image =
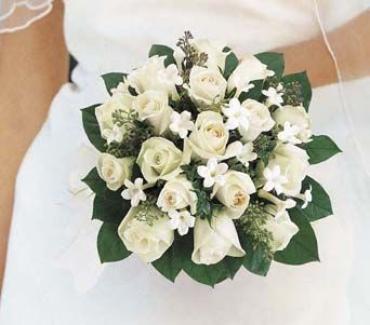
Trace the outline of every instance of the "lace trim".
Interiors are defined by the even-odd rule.
[[[28,27],[33,23],[41,19],[51,12],[52,8],[52,4],[53,0],[47,0],[43,2],[38,4],[34,4],[28,0],[23,0],[19,1],[16,1],[11,4],[9,9],[4,13],[2,14],[0,9],[0,33],[9,33],[24,29]],[[26,15],[23,13],[19,16],[19,10],[25,10]]]

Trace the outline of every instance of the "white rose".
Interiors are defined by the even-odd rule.
[[[150,183],[153,183],[160,179],[164,180],[168,180],[180,174],[181,170],[180,165],[188,163],[190,159],[186,150],[183,152],[179,149],[170,141],[161,137],[152,137],[143,143],[137,159],[137,162],[146,181]]]
[[[248,206],[250,199],[250,194],[254,193],[256,190],[252,180],[251,180],[250,176],[244,173],[236,171],[228,171],[225,175],[225,184],[222,186],[216,185],[214,188],[215,196],[226,208],[223,210],[225,215],[231,218],[239,218],[243,213]]]
[[[188,42],[200,53],[207,53],[207,60],[206,64],[208,68],[219,69],[219,68],[223,71],[225,67],[225,61],[228,53],[223,51],[226,45],[224,43],[215,41],[211,41],[207,39],[192,39]]]
[[[106,183],[108,188],[114,191],[118,189],[123,186],[125,180],[131,178],[133,163],[134,165],[134,158],[130,157],[122,158],[117,158],[110,154],[106,153],[102,153],[98,160],[97,166],[97,170],[99,175]]]
[[[303,106],[283,106],[274,111],[272,115],[277,124],[284,127],[285,122],[289,122],[290,124],[299,128],[299,132],[296,136],[301,142],[307,143],[310,139],[312,134],[311,129],[311,122],[310,118]]]
[[[179,97],[176,89],[176,85],[182,84],[182,80],[179,75],[176,65],[172,64],[166,67],[165,68],[164,62],[166,58],[165,56],[160,57],[156,55],[151,57],[146,64],[139,68],[135,70],[128,76],[127,80],[130,86],[132,86],[139,94],[149,90],[161,91],[167,94],[167,96],[175,99]]]
[[[242,107],[246,109],[248,113],[249,125],[246,127],[240,126],[238,129],[242,137],[244,142],[248,142],[253,141],[263,132],[271,130],[275,124],[274,120],[272,118],[268,108],[263,104],[255,100],[251,99],[247,99],[242,103]]]
[[[273,252],[284,250],[288,245],[293,236],[300,230],[290,219],[288,212],[285,210],[279,210],[273,205],[267,205],[265,209],[270,214],[264,227],[271,232],[272,236],[272,248]]]
[[[306,152],[306,151],[291,144],[283,144],[281,143],[277,145],[272,154],[267,167],[271,169],[276,166],[279,166],[280,168],[281,175],[285,176],[287,182],[281,183],[282,191],[283,193],[289,196],[294,196],[299,194],[301,189],[301,184],[307,173],[307,170],[309,166],[309,157]]]
[[[154,207],[150,210],[150,213],[153,217],[150,223],[138,217],[138,213],[140,212],[140,206],[135,208],[131,208],[119,226],[118,231],[119,236],[128,250],[137,254],[144,262],[149,263],[159,259],[168,248],[172,245],[174,238],[174,232],[170,227],[169,218],[158,209]]]
[[[224,99],[227,84],[226,81],[220,72],[216,69],[210,69],[203,67],[196,66],[191,69],[189,80],[189,95],[194,103],[202,107],[207,107],[213,104],[218,103]]]
[[[129,112],[132,103],[133,97],[128,93],[117,92],[110,97],[105,103],[95,108],[95,114],[97,121],[99,125],[100,131],[103,138],[107,139],[107,135],[114,129],[113,113],[119,110],[126,111],[124,112]],[[122,127],[122,131],[124,134],[124,127]]]
[[[239,96],[240,93],[244,91],[247,92],[249,88],[251,81],[263,79],[274,74],[274,71],[268,70],[266,65],[259,61],[254,55],[248,55],[244,57],[228,79],[228,91],[231,91],[236,88],[236,96]]]
[[[240,244],[237,232],[233,221],[228,217],[221,214],[212,218],[211,225],[210,225],[208,220],[198,218],[196,221],[194,231],[194,250],[192,254],[192,261],[197,264],[203,264],[208,265],[215,264],[221,261],[225,256],[240,257],[244,256],[245,252]]]
[[[189,206],[192,214],[196,213],[197,196],[193,189],[191,182],[188,181],[185,176],[180,175],[175,178],[170,180],[165,184],[158,197],[157,204],[163,211],[167,212],[171,210],[178,210],[183,209]]]
[[[199,114],[195,124],[195,128],[189,137],[189,141],[188,142],[193,152],[202,159],[208,160],[213,157],[224,156],[226,148],[229,138],[229,133],[223,121],[223,117],[218,113],[211,111],[206,111]]]
[[[161,135],[168,129],[170,122],[171,115],[173,110],[168,103],[168,98],[166,94],[162,92],[158,91],[152,91],[150,90],[138,95],[133,101],[132,106],[134,110],[138,113],[139,120],[143,121],[146,120],[154,127],[154,133],[157,135]]]

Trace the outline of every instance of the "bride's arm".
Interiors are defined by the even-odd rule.
[[[60,1],[54,1],[54,7],[52,13],[24,30],[11,34],[0,34],[0,152],[0,178],[1,182],[0,191],[0,285],[3,273],[6,251],[8,232],[12,210],[14,185],[16,173],[22,158],[26,150],[39,129],[47,113],[51,100],[62,83],[66,81],[68,68],[67,63],[67,55],[63,40],[62,27],[63,8]]]
[[[370,26],[370,9],[350,21],[346,24],[329,33],[328,34],[328,39],[335,54],[341,72],[345,80],[355,79],[370,75],[370,65],[369,61],[370,55],[370,40],[369,36]],[[336,82],[337,76],[333,60],[321,36],[314,39],[277,50],[285,54],[286,70],[289,73],[306,70],[313,86],[316,87]]]

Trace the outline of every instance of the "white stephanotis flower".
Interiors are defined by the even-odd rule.
[[[228,165],[225,163],[218,163],[216,158],[212,158],[210,159],[209,159],[206,166],[198,166],[197,171],[199,175],[203,178],[204,178],[203,185],[203,186],[208,188],[214,186],[212,185],[217,184],[221,186],[225,184],[225,173],[226,173],[228,169]]]
[[[226,126],[228,130],[232,130],[237,128],[241,126],[242,127],[246,129],[248,128],[249,124],[249,112],[243,107],[241,105],[238,99],[236,98],[232,98],[234,99],[231,99],[228,105],[222,108],[223,113],[227,118]]]
[[[284,143],[299,144],[303,142],[296,136],[299,134],[300,130],[299,126],[293,125],[289,122],[287,120],[284,124],[284,130],[278,133],[278,139]]]
[[[128,189],[123,190],[121,194],[122,198],[126,200],[131,200],[131,205],[132,207],[136,207],[139,205],[140,201],[146,201],[146,195],[144,191],[146,187],[143,183],[143,179],[141,178],[136,178],[134,182],[134,183],[126,179],[124,183],[124,184],[127,188]]]
[[[279,108],[275,110],[272,114],[273,118],[278,125],[283,126],[288,122],[293,126],[299,129],[296,135],[295,133],[295,137],[301,142],[306,143],[310,141],[312,135],[311,124],[311,120],[308,114],[303,106],[295,106],[287,105]]]
[[[244,166],[248,167],[249,166],[249,162],[253,161],[257,159],[257,155],[254,151],[253,153],[253,143],[251,142],[247,142],[249,143],[244,144],[241,149],[239,153],[236,156],[237,160],[241,162]]]
[[[270,87],[266,90],[262,90],[262,94],[266,96],[267,97],[266,101],[266,105],[269,107],[273,105],[279,106],[280,107],[283,103],[283,92],[282,94],[283,87],[280,83],[276,88]]]
[[[122,142],[124,133],[123,129],[116,124],[114,124],[112,128],[113,129],[106,129],[102,130],[102,135],[107,141],[108,146],[110,143],[115,142],[119,143]]]
[[[189,230],[189,228],[193,228],[195,223],[196,218],[190,214],[190,212],[186,210],[179,210],[181,211],[174,210],[170,210],[168,213],[170,219],[169,221],[171,229],[176,230],[176,228],[180,236],[183,236],[187,234]]]
[[[183,139],[187,137],[189,131],[192,131],[194,128],[194,122],[191,121],[191,113],[187,111],[185,111],[181,112],[181,114],[175,111],[173,111],[170,118],[171,122],[169,126],[170,130],[174,133],[177,134]]]
[[[263,176],[265,177],[266,181],[265,185],[264,185],[263,189],[267,191],[275,190],[277,194],[281,194],[283,191],[282,185],[288,181],[286,177],[285,176],[281,174],[281,171],[280,166],[276,165],[271,168],[267,167],[265,168],[263,172]]]

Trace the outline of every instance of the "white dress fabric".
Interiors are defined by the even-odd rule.
[[[127,71],[143,63],[151,43],[174,44],[184,30],[191,30],[195,36],[213,39],[227,40],[237,53],[264,51],[308,39],[319,33],[313,2],[309,0],[175,0],[107,0],[93,3],[88,0],[67,0],[66,4],[65,35],[68,47],[79,63],[73,74],[74,84],[67,84],[62,87],[52,103],[48,119],[28,152],[18,175],[14,213],[10,238],[6,273],[0,307],[0,325],[130,324],[261,325],[273,324],[278,325],[364,325],[370,323],[370,286],[367,276],[370,268],[364,254],[369,243],[365,229],[369,229],[370,218],[363,218],[369,211],[369,180],[360,161],[354,143],[354,136],[344,113],[339,109],[342,105],[339,86],[335,85],[314,89],[311,112],[316,133],[331,135],[345,153],[311,169],[311,175],[319,180],[330,194],[335,215],[313,223],[318,239],[321,262],[296,267],[273,263],[267,278],[262,278],[241,269],[233,281],[228,280],[213,289],[196,283],[182,272],[174,284],[170,283],[149,265],[145,265],[133,255],[121,262],[105,265],[104,269],[96,269],[96,244],[79,245],[79,241],[95,233],[98,225],[91,222],[91,197],[87,194],[72,195],[68,190],[72,171],[81,167],[88,173],[94,156],[82,129],[80,108],[102,101],[106,94],[99,74],[112,71]],[[331,5],[324,6],[337,12],[328,14],[327,22],[333,29],[357,13],[347,1],[334,1],[343,9],[337,10]],[[348,86],[364,90],[364,97],[369,84],[367,78],[353,82]],[[75,245],[85,250],[81,259],[65,254]],[[85,158],[81,166],[77,159],[82,153]],[[92,279],[98,280],[91,286]],[[74,277],[68,268],[73,269]]]

